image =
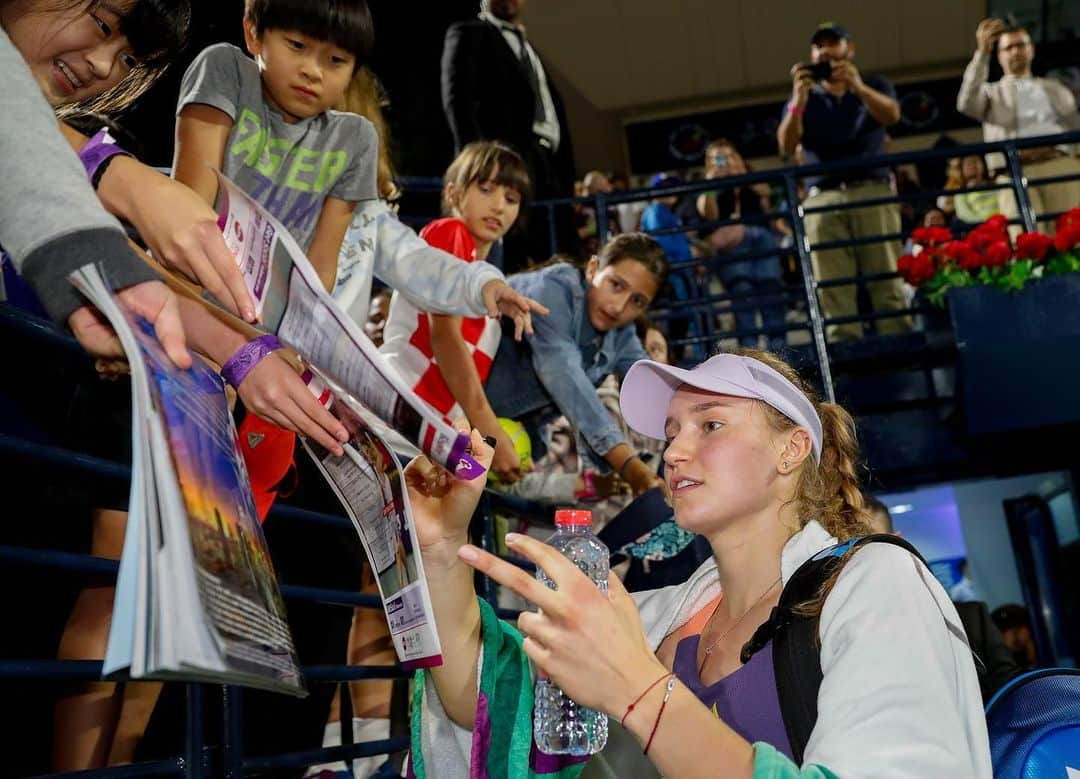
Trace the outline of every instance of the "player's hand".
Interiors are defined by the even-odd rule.
[[[404,476],[418,538],[425,565],[436,567],[455,565],[457,560],[457,550],[468,541],[468,527],[486,483],[486,477],[467,480],[456,479],[451,473],[425,456],[420,454],[405,468]],[[485,468],[490,467],[494,449],[485,442],[480,431],[473,429],[470,435],[470,455]],[[457,425],[460,430],[465,425]]]

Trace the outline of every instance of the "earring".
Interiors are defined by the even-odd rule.
[[[781,469],[786,472],[788,468],[788,463],[787,461],[783,461],[781,465]]]

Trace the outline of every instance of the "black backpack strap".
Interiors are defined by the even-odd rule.
[[[926,564],[920,553],[908,542],[897,536],[886,534],[875,534],[852,539],[823,550],[802,564],[786,583],[779,599],[768,620],[759,627],[740,652],[743,664],[772,640],[773,665],[782,717],[796,764],[801,766],[805,748],[817,720],[817,699],[822,677],[818,631],[818,617],[798,613],[797,606],[816,598],[822,587],[851,550],[871,542],[888,543],[905,549]]]

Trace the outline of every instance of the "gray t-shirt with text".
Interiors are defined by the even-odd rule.
[[[375,199],[378,138],[371,123],[359,115],[331,110],[290,124],[266,101],[257,64],[236,47],[225,43],[212,45],[199,54],[183,77],[177,111],[192,103],[207,104],[229,115],[234,123],[226,144],[222,172],[263,205],[290,231],[302,248],[309,248],[326,196],[349,201]]]

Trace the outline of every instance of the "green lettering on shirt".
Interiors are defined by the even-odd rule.
[[[343,151],[328,151],[323,156],[322,163],[315,186],[315,191],[320,193],[332,187],[347,165],[347,153]]]
[[[288,148],[288,140],[280,138],[270,138],[266,144],[263,153],[255,167],[260,173],[269,178],[274,179],[283,161],[282,152]]]
[[[256,163],[265,134],[258,116],[249,109],[244,107],[236,123],[234,132],[237,138],[229,153],[234,156],[245,155],[243,164],[250,167]]]
[[[240,156],[245,167],[253,168],[277,186],[300,192],[321,194],[329,190],[345,170],[348,162],[348,153],[342,150],[328,151],[318,151],[302,147],[293,148],[290,139],[271,137],[268,129],[263,127],[259,116],[250,109],[244,107],[236,121],[232,135],[235,139],[229,150],[230,156]],[[292,154],[287,166],[287,175],[281,176],[286,159],[285,155],[292,148]]]
[[[311,182],[299,178],[304,174],[314,173],[317,167],[315,162],[323,155],[318,152],[303,148],[299,148],[294,155],[286,181],[286,186],[297,191],[310,192],[314,189]],[[321,191],[315,187],[316,192]]]

